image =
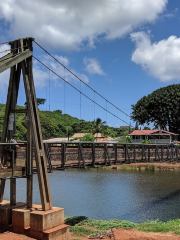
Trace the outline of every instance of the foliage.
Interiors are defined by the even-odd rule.
[[[37,106],[42,105],[46,102],[46,99],[40,98],[36,98],[37,102]],[[26,103],[25,101],[24,106],[27,107],[27,102]]]
[[[169,130],[170,132],[179,133],[180,133],[180,84],[174,84],[159,89],[146,96],[142,97],[135,105],[132,105],[132,112],[131,117],[134,121],[138,121],[140,125],[152,123],[154,123],[155,127],[158,128],[165,130]]]
[[[89,235],[88,229],[90,228],[94,228],[100,230],[108,230],[112,228],[120,228],[129,229],[134,228],[141,231],[150,232],[169,232],[173,233],[180,234],[180,228],[179,230],[180,223],[180,219],[171,220],[166,222],[163,222],[159,220],[153,221],[149,221],[142,223],[134,223],[127,221],[123,221],[114,219],[110,220],[95,220],[82,216],[78,217],[67,217],[65,221],[66,223],[67,224],[71,226],[70,229],[72,231],[77,235],[82,236],[86,236],[81,234],[83,231],[86,235]],[[78,227],[80,227],[80,230],[78,230]]]
[[[142,129],[145,130],[150,130],[152,129],[146,126]]]
[[[119,142],[124,143],[131,143],[131,141],[132,137],[127,135],[126,136],[122,136],[120,140],[119,141]]]
[[[62,114],[62,110],[48,111],[40,111],[39,109],[39,114],[42,130],[43,139],[59,137],[70,137],[74,135],[76,133],[87,133],[91,135],[97,131],[107,136],[116,137],[121,136],[124,132],[123,130],[119,128],[115,128],[106,126],[104,122],[99,118],[98,120],[92,122],[90,121],[79,120],[79,119],[71,116],[67,114]],[[22,140],[26,140],[26,134],[27,124],[25,118],[25,114],[23,113],[20,113],[16,114],[16,130],[18,137],[18,139]],[[3,125],[5,110],[5,104],[0,104],[0,138],[2,134],[2,132]],[[20,109],[26,108],[22,106],[18,106],[15,108]],[[89,141],[89,136],[87,136],[87,141]]]
[[[140,143],[145,144],[151,144],[151,141],[146,139],[147,140],[144,140]]]
[[[93,121],[91,131],[92,134],[99,133],[101,133],[105,135],[107,134],[107,128],[105,126],[106,122],[101,120],[102,119],[98,118],[97,119]]]
[[[92,134],[87,134],[82,137],[78,139],[80,140],[78,141],[87,142],[85,141],[94,142],[95,138]]]
[[[144,223],[141,223],[137,225],[137,229],[143,231],[148,232],[152,231],[153,232],[173,232],[177,234],[180,234],[180,228],[179,230],[180,223],[180,219],[174,219],[176,220],[172,220],[165,222],[163,222],[159,220],[153,221],[148,221]]]

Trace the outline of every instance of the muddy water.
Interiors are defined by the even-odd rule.
[[[53,206],[63,207],[65,211],[65,216],[86,216],[95,219],[113,219],[126,220],[136,222],[142,222],[148,220],[154,220],[159,219],[165,221],[176,218],[180,218],[180,172],[171,171],[156,171],[158,172],[148,171],[137,172],[131,171],[124,171],[96,169],[90,170],[69,169],[65,171],[54,171],[54,173],[49,174],[49,178],[52,198]],[[26,201],[26,179],[17,179],[17,201]],[[33,203],[40,203],[37,175],[34,175],[34,180]],[[9,181],[7,181],[4,199],[9,199]]]

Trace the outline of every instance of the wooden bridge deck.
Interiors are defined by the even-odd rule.
[[[174,148],[169,145],[161,144],[156,145],[154,144],[145,145],[141,144],[134,144],[114,143],[116,144],[89,142],[49,142],[44,144],[47,161],[47,167],[49,172],[53,172],[53,169],[58,169],[60,170],[71,167],[78,168],[92,167],[100,165],[128,164],[134,163],[145,162],[180,162],[180,156],[179,145]],[[6,178],[17,177],[22,177],[26,176],[26,144],[18,152],[17,163],[17,167],[14,168],[14,170],[10,169],[0,169],[0,179]],[[36,172],[36,165],[34,159],[33,164],[33,172]]]

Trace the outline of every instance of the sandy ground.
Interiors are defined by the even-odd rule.
[[[148,232],[150,233],[143,232],[133,229],[125,230],[127,229],[116,229],[114,233],[115,237],[115,240],[180,240],[180,236],[169,233],[165,234],[166,233],[156,233]],[[26,236],[13,233],[9,232],[3,232],[5,233],[0,233],[0,240],[32,240],[35,238],[30,238]],[[70,232],[70,239],[77,239],[88,240],[88,238],[86,237],[81,237],[73,235]],[[102,239],[108,240],[110,239],[108,236],[107,236]],[[113,240],[114,240],[114,238],[110,238]]]

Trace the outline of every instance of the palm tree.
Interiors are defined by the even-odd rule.
[[[92,123],[91,133],[94,134],[96,133],[97,134],[96,137],[97,138],[98,133],[102,133],[102,134],[106,135],[107,133],[105,126],[106,122],[101,120],[102,119],[98,118]]]

